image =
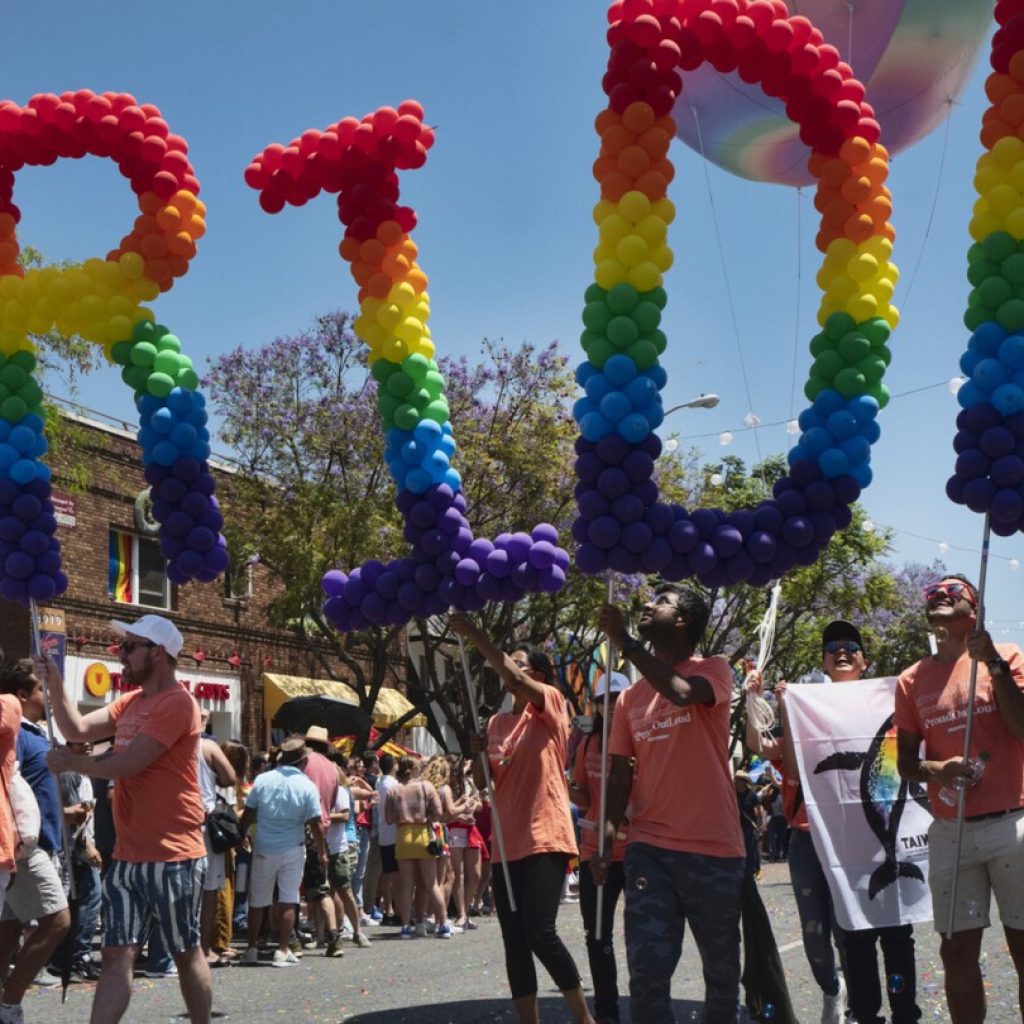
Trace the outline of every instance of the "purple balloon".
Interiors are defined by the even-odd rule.
[[[528,557],[530,549],[532,545],[532,540],[528,534],[517,532],[510,537],[506,549],[514,563],[524,563]]]
[[[696,525],[688,518],[674,523],[668,532],[668,540],[675,551],[685,555],[694,548],[700,539],[700,532]]]
[[[566,579],[566,573],[558,566],[554,564],[541,572],[538,581],[538,585],[541,592],[548,593],[554,593],[559,591],[565,585]]]
[[[622,468],[632,480],[638,482],[650,478],[654,470],[654,459],[647,453],[641,450],[633,450],[622,463]]]
[[[419,588],[425,593],[436,591],[441,579],[441,574],[433,564],[429,563],[423,563],[416,567],[414,575],[414,581]]]
[[[755,529],[775,535],[779,535],[784,518],[775,502],[764,502],[754,510]]]
[[[579,546],[576,555],[576,564],[580,571],[588,575],[593,575],[604,571],[607,567],[607,550],[587,541]]]
[[[654,537],[649,526],[644,522],[640,521],[628,524],[623,528],[621,542],[622,546],[635,555],[639,555],[649,547]]]
[[[791,547],[795,549],[802,549],[813,541],[813,529],[809,520],[803,516],[794,516],[787,518],[783,525],[782,532],[782,539]]]
[[[189,531],[186,539],[190,548],[203,554],[213,548],[216,542],[216,535],[204,527],[198,526]]]
[[[988,474],[991,463],[988,457],[979,449],[973,449],[964,452],[958,456],[955,466],[956,473],[966,479],[972,479],[984,477]]]
[[[968,431],[959,431],[954,440],[954,447],[959,453],[973,447],[979,447],[985,455],[992,459],[1007,455],[1013,452],[1016,446],[1016,438],[1011,430],[1002,425],[988,428],[980,437]],[[957,443],[964,435],[975,438],[976,445],[966,445],[962,448],[957,448]]]
[[[551,567],[554,563],[556,549],[554,545],[548,541],[542,540],[534,542],[530,549],[528,557],[531,565],[542,571]]]
[[[500,580],[504,579],[510,575],[512,568],[512,563],[507,551],[496,549],[486,557],[486,570],[488,574]]]
[[[630,574],[639,571],[641,563],[636,555],[621,545],[617,545],[608,551],[608,565],[610,569],[619,573]]]
[[[703,540],[710,540],[721,521],[721,515],[720,510],[703,508],[692,511],[691,520],[698,529]]]
[[[1015,488],[1024,482],[1024,460],[1014,454],[1009,454],[995,459],[991,464],[990,475],[997,487],[1004,488]]]
[[[740,549],[737,553],[726,561],[725,566],[726,581],[730,584],[735,584],[747,579],[754,570],[754,563],[744,550]]]
[[[634,494],[626,494],[614,500],[611,507],[611,515],[619,522],[624,524],[635,522],[644,517],[645,507],[641,499]]]
[[[498,601],[501,597],[501,589],[502,581],[491,575],[485,572],[481,574],[476,583],[476,592],[487,601]]]
[[[990,509],[992,520],[1008,524],[1016,524],[1024,513],[1024,501],[1016,489],[1003,487],[998,490],[992,500]]]
[[[605,466],[596,453],[592,452],[580,455],[575,462],[575,473],[578,480],[588,483],[594,483]]]
[[[686,555],[689,568],[696,573],[708,572],[716,566],[718,561],[715,551],[711,544],[706,541],[701,541]]]
[[[609,514],[611,506],[609,500],[596,490],[591,490],[579,495],[578,507],[580,515],[589,520],[595,519],[600,516]]]
[[[192,549],[186,549],[179,554],[173,563],[178,570],[189,579],[196,577],[203,568],[203,558],[201,553]]]
[[[204,572],[212,574],[212,579],[227,569],[229,562],[229,556],[226,548],[217,546],[204,553],[203,559],[204,563]]]
[[[745,546],[754,562],[760,564],[766,564],[770,563],[775,554],[777,547],[776,539],[772,534],[764,530],[757,530],[748,537]]]
[[[414,582],[406,582],[401,585],[398,594],[398,602],[405,610],[415,612],[422,606],[424,598],[423,592],[420,589]]]
[[[984,513],[990,508],[997,489],[990,479],[986,477],[972,479],[967,481],[964,488],[964,501],[968,508],[977,513]]]
[[[629,454],[631,449],[629,443],[617,433],[610,433],[596,443],[595,448],[596,453],[601,462],[608,466],[618,466]]]
[[[743,543],[743,537],[740,531],[731,526],[726,525],[717,528],[712,539],[712,544],[719,558],[730,559],[741,550]]]
[[[614,467],[603,470],[598,479],[598,489],[608,499],[613,500],[629,492],[631,488],[631,482],[629,476],[621,469]]]
[[[806,503],[801,493],[797,491],[787,491],[778,495],[776,500],[778,510],[784,521],[792,517],[803,515],[806,511]]]
[[[675,553],[670,543],[664,537],[654,536],[650,544],[641,554],[641,559],[644,571],[651,574],[658,573],[664,570],[671,562]]]
[[[946,493],[950,500],[957,504],[965,504],[965,495],[964,493],[967,480],[957,475],[953,475],[947,480],[946,487]]]
[[[809,510],[823,512],[832,508],[836,503],[835,493],[829,483],[822,481],[816,481],[807,486],[803,493]]]
[[[531,530],[531,539],[535,542],[547,542],[553,545],[557,546],[559,538],[558,529],[550,523],[540,523]]]
[[[675,521],[672,508],[664,503],[658,502],[647,509],[644,515],[644,520],[656,536],[662,536],[667,534]]]
[[[473,587],[476,583],[480,575],[480,567],[477,562],[469,558],[464,558],[457,565],[455,571],[455,577],[458,583],[464,587]]]
[[[1000,425],[1002,417],[989,403],[981,403],[963,411],[963,422],[957,425],[980,434],[992,427]]]

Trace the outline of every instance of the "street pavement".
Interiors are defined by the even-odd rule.
[[[367,950],[346,946],[344,959],[325,959],[320,951],[307,952],[299,966],[274,970],[266,960],[256,967],[227,967],[214,971],[214,1020],[303,1024],[513,1024],[515,1017],[508,998],[500,934],[495,918],[477,918],[479,929],[444,942],[433,938],[401,941],[392,927],[368,930],[374,945]],[[801,1024],[818,1024],[822,1000],[807,968],[786,865],[770,864],[765,866],[760,886],[786,970],[793,1004]],[[999,926],[987,931],[983,949],[989,1024],[1019,1023],[1016,976]],[[23,1003],[27,1024],[81,1024],[88,1019],[94,985],[73,985],[62,1007],[59,988],[30,991]],[[944,1003],[937,937],[929,924],[917,927],[918,1000],[925,1024],[949,1020]],[[138,979],[125,1021],[148,1024],[186,1020],[177,979]],[[699,959],[688,935],[673,985],[676,1020],[681,1023],[700,1020],[703,987]],[[565,905],[559,915],[559,930],[581,969],[588,995],[592,990],[577,905]],[[553,1024],[571,1019],[549,978],[539,968],[542,1023]],[[624,1024],[629,1021],[626,976],[620,916],[616,931]]]

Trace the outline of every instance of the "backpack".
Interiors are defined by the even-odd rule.
[[[240,825],[240,821],[234,810],[222,797],[218,797],[214,809],[207,815],[205,823],[206,832],[211,849],[217,853],[222,853],[235,848],[241,843],[243,836]]]
[[[4,782],[4,787],[8,800],[17,840],[14,857],[19,861],[26,861],[37,848],[41,827],[41,815],[36,798],[29,784],[20,773],[19,766],[16,762],[9,784]],[[2,771],[0,773],[0,781],[4,781]]]

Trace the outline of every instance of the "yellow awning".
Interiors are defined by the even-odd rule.
[[[263,676],[264,684],[264,719],[270,721],[284,702],[292,697],[323,695],[358,704],[359,698],[355,690],[340,681],[308,678],[265,672]],[[374,726],[383,728],[395,723],[414,706],[399,691],[388,688],[381,688],[372,715]],[[427,726],[425,716],[418,713],[405,723],[404,728]]]

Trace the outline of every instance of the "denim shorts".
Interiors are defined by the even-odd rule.
[[[206,857],[196,859],[173,862],[130,862],[113,860],[104,880],[103,891],[104,947],[124,947],[137,945],[144,941],[154,923],[159,929],[167,950],[174,955],[199,945],[199,911],[206,868]]]

